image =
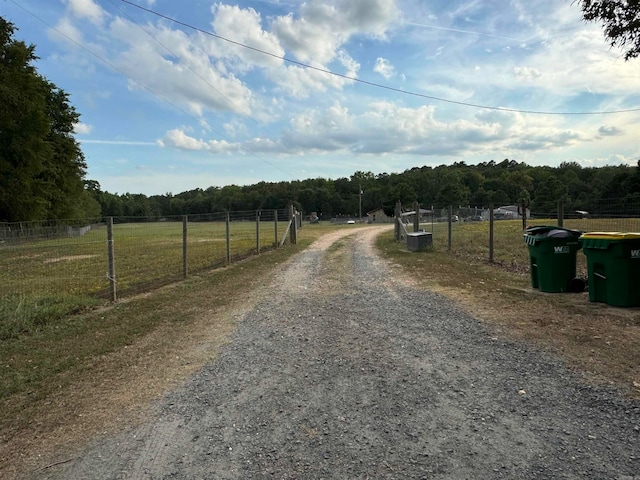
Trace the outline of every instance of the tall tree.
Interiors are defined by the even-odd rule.
[[[80,199],[84,197],[83,179],[86,169],[84,158],[78,144],[73,136],[74,124],[78,122],[80,116],[69,103],[68,95],[39,74],[33,64],[36,60],[35,47],[14,39],[15,26],[0,16],[0,221],[37,220],[48,218],[65,218],[78,216],[77,207]]]
[[[577,0],[581,7],[583,14],[583,18],[587,21],[595,21],[602,22],[605,36],[610,41],[610,45],[626,48],[625,59],[626,60],[640,56],[640,2],[637,0]]]

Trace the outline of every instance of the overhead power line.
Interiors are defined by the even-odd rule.
[[[481,109],[515,113],[545,115],[573,115],[577,116],[586,115],[603,115],[636,112],[640,111],[640,108],[603,111],[571,112],[558,112],[531,110],[492,106],[454,100],[423,94],[373,82],[338,73],[325,68],[318,67],[291,59],[284,56],[272,53],[222,36],[168,16],[128,0],[120,0],[123,2],[141,10],[156,16],[175,23],[184,27],[249,50],[281,60],[285,62],[366,85],[411,96],[457,105]]]

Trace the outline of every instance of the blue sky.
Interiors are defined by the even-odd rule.
[[[609,48],[598,24],[585,24],[572,0],[305,0],[242,0],[232,3],[197,0],[130,0],[178,22],[163,18],[120,0],[0,0],[0,14],[18,27],[17,38],[36,45],[38,71],[67,92],[82,118],[75,131],[88,163],[87,178],[99,181],[103,190],[115,193],[174,194],[200,187],[302,179],[347,177],[357,171],[396,173],[417,166],[511,159],[537,166],[573,161],[585,166],[636,164],[640,156],[640,60],[623,61],[623,51]],[[570,113],[635,110],[621,113],[576,115]]]

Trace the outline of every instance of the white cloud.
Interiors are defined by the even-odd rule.
[[[101,7],[92,0],[66,0],[69,11],[78,18],[83,19],[87,19],[92,23],[96,25],[102,25],[105,17],[106,13]]]
[[[639,113],[611,116],[540,116],[478,109],[423,97],[437,97],[463,103],[556,112],[636,109],[637,103],[638,62],[622,62],[621,52],[609,49],[598,26],[581,22],[579,9],[567,2],[510,0],[508,7],[480,0],[461,2],[410,0],[322,0],[219,3],[192,2],[192,9],[158,10],[185,22],[274,55],[259,53],[136,10],[136,24],[99,0],[63,0],[52,2],[52,24],[75,42],[90,50],[95,56],[68,42],[45,46],[41,65],[71,97],[89,124],[79,123],[75,129],[90,162],[92,149],[100,165],[108,150],[128,159],[141,158],[134,149],[154,145],[154,164],[180,165],[177,174],[190,174],[182,168],[189,163],[223,164],[223,158],[231,171],[252,153],[288,163],[285,171],[334,176],[340,168],[398,170],[427,162],[469,161],[508,158],[542,164],[556,164],[562,161],[634,162],[640,157],[636,137]],[[367,70],[363,79],[370,81],[380,75],[396,92],[365,86],[345,77],[359,77],[362,63]],[[284,61],[282,56],[313,65],[316,69]],[[97,60],[97,56],[117,68],[116,73]],[[105,140],[84,139],[98,131]],[[233,178],[253,175],[248,167]],[[153,5],[155,0],[140,0],[141,5]],[[345,76],[335,76],[318,70],[330,70]],[[403,95],[399,89],[424,95]],[[161,138],[155,143],[134,140]]]
[[[160,142],[160,146],[217,153],[236,151],[259,153],[279,153],[291,155],[322,153],[343,153],[354,152],[362,154],[386,155],[449,156],[492,154],[497,151],[506,156],[526,155],[532,151],[549,151],[573,145],[584,144],[592,140],[586,132],[590,126],[567,127],[559,121],[513,113],[492,111],[479,113],[474,120],[459,119],[451,121],[437,119],[435,106],[422,106],[415,108],[402,107],[391,102],[379,101],[369,105],[367,109],[359,113],[352,112],[338,102],[325,110],[309,109],[292,117],[289,128],[284,131],[279,139],[256,138],[244,143],[231,143],[198,139],[188,136],[183,129],[170,130]]]
[[[215,140],[205,141],[188,136],[183,129],[175,129],[168,131],[162,139],[158,141],[158,145],[165,148],[171,147],[187,151],[207,151],[213,153],[224,153],[238,150],[238,146],[229,143],[225,141],[221,141]]]
[[[262,29],[261,24],[261,15],[251,8],[242,9],[237,6],[233,6],[222,4],[215,4],[212,8],[214,18],[212,25],[216,34],[239,43],[270,54],[268,55],[222,40],[212,40],[210,44],[215,44],[215,49],[212,53],[220,57],[236,57],[242,60],[247,67],[255,66],[272,67],[281,66],[282,60],[276,57],[283,57],[285,52],[275,35]]]
[[[514,67],[513,69],[515,77],[520,78],[529,78],[533,77],[534,78],[539,77],[543,74],[536,68],[524,66],[525,67]]]
[[[79,123],[74,124],[74,131],[76,134],[85,135],[90,133],[92,129],[92,126],[81,122],[77,122]]]
[[[240,79],[229,73],[223,65],[208,56],[205,52],[202,37],[185,33],[160,26],[147,26],[145,31],[125,20],[117,19],[110,26],[111,34],[116,38],[126,39],[126,46],[115,61],[118,67],[132,79],[131,88],[140,89],[142,84],[146,90],[185,108],[194,115],[203,116],[206,110],[215,111],[235,111],[250,115],[252,108],[252,94]],[[162,45],[169,45],[170,51],[166,50]],[[162,44],[155,42],[152,37],[158,39]],[[179,56],[177,60],[173,55]]]
[[[373,70],[383,76],[387,80],[394,76],[395,74],[394,68],[392,64],[388,60],[384,58],[379,57],[376,59],[376,63]]]
[[[55,41],[59,40],[62,34],[66,39],[76,43],[77,44],[83,44],[84,41],[82,33],[79,29],[75,27],[69,18],[65,17],[59,20],[54,29],[49,29],[48,34],[49,38]]]
[[[272,24],[272,30],[278,37],[283,45],[295,55],[300,61],[317,65],[326,65],[334,58],[339,47],[349,40],[353,35],[362,35],[383,38],[388,28],[398,17],[399,13],[393,0],[354,0],[347,2],[336,0],[326,1],[312,0],[301,5],[299,18],[294,18],[293,14],[275,18]]]
[[[346,50],[341,50],[337,51],[337,56],[338,60],[342,65],[345,69],[344,75],[355,78],[357,78],[358,73],[360,68],[360,64],[348,54]]]

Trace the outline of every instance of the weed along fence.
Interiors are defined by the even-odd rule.
[[[592,212],[567,211],[562,202],[557,202],[557,210],[550,212],[535,212],[515,205],[507,206],[488,205],[484,207],[463,207],[446,205],[436,206],[423,206],[418,204],[404,205],[396,204],[394,236],[396,240],[406,242],[411,232],[430,232],[429,247],[432,251],[445,252],[475,261],[495,263],[516,272],[524,274],[529,272],[529,252],[523,236],[526,226],[558,226],[583,232],[640,232],[640,203],[633,205],[612,200]],[[577,270],[584,279],[587,275],[587,262],[583,253],[577,253]]]
[[[255,254],[281,246],[286,242],[296,243],[296,230],[301,224],[298,214],[289,209],[235,212],[165,218],[151,221],[144,218],[108,218],[103,221],[92,221],[82,234],[67,234],[68,230],[64,225],[22,224],[3,224],[4,231],[12,234],[3,236],[0,229],[0,314],[2,305],[13,305],[16,309],[26,302],[38,302],[38,299],[71,296],[88,296],[114,300],[121,296],[141,291],[188,277],[192,273],[226,265]]]

